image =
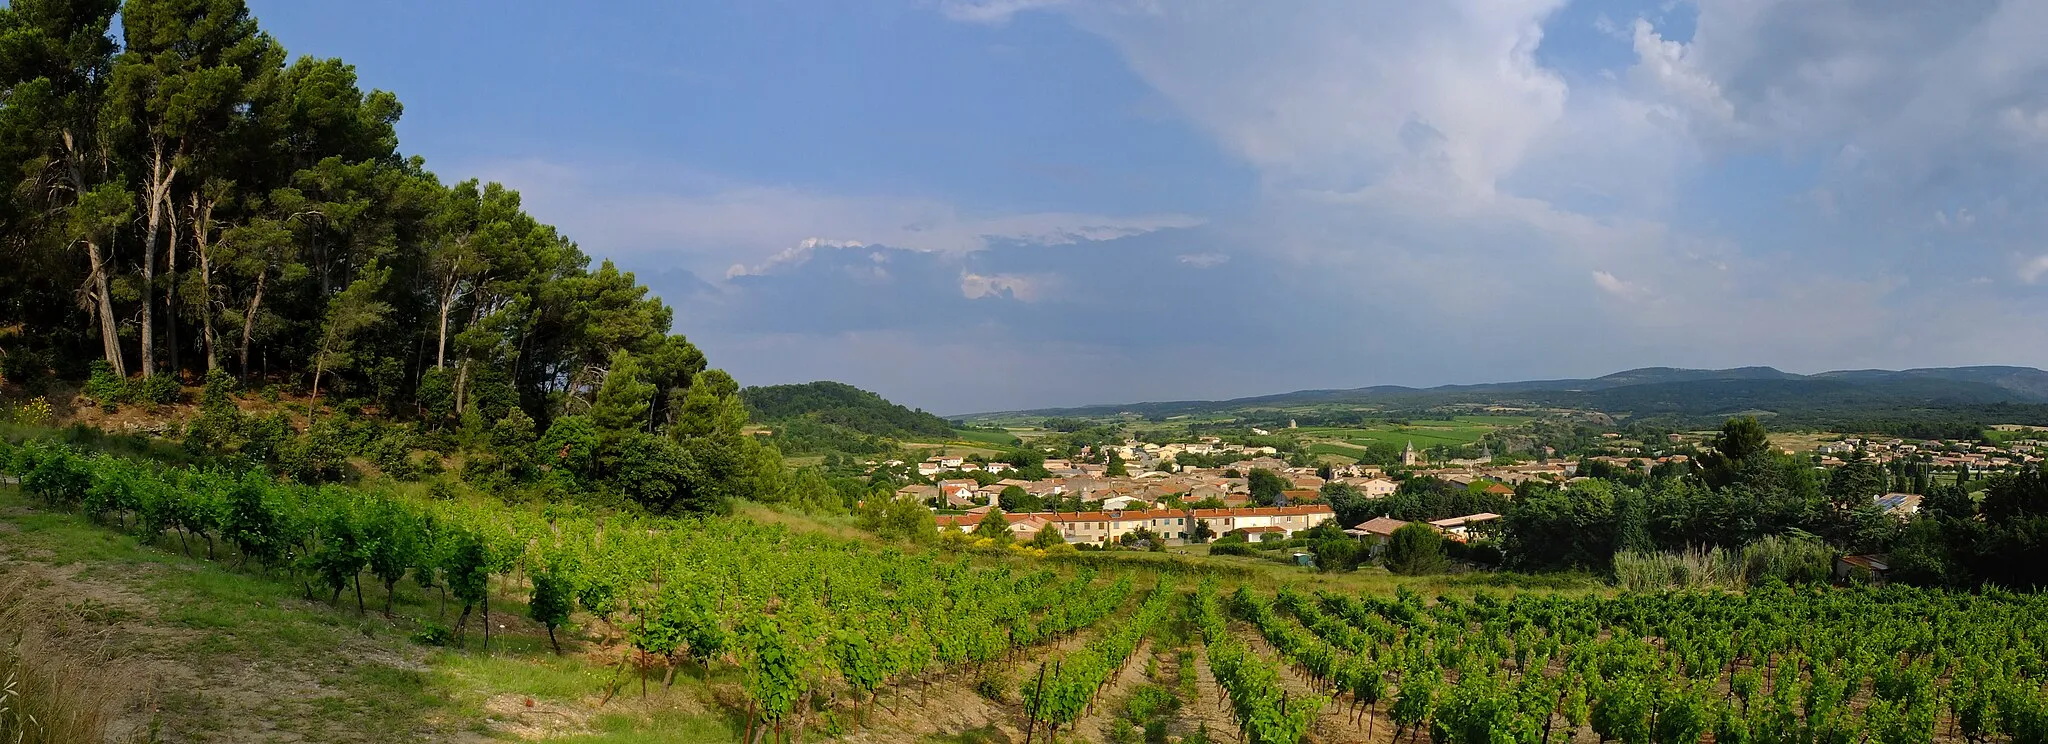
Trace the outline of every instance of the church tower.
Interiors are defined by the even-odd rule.
[[[1412,467],[1418,465],[1419,459],[1411,440],[1406,445],[1402,453],[1401,460],[1402,465],[1406,467]]]

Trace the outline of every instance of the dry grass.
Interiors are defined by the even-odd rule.
[[[54,593],[19,576],[0,576],[0,669],[0,742],[15,744],[70,744],[140,740],[145,732],[122,731],[116,722],[129,703],[140,695],[131,666],[107,654],[107,640],[91,630],[95,627]]]

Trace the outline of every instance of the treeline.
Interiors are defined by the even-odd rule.
[[[1485,512],[1505,515],[1497,527],[1480,527],[1474,546],[1492,545],[1500,557],[1504,567],[1525,571],[1586,570],[1605,573],[1618,568],[1618,557],[1641,564],[1650,555],[1712,557],[1717,549],[1737,563],[1792,552],[1807,566],[1816,544],[1831,554],[1891,554],[1894,578],[1918,584],[1963,587],[1985,584],[2031,588],[2048,585],[2048,481],[2035,469],[1982,481],[1926,487],[1919,513],[1905,516],[1885,512],[1872,497],[1897,489],[1899,476],[1874,462],[1858,459],[1824,472],[1808,459],[1785,455],[1770,447],[1764,428],[1752,418],[1730,419],[1702,467],[1661,467],[1649,473],[1589,473],[1564,488],[1533,480],[1518,487],[1512,497],[1425,477],[1406,480],[1395,494],[1373,500],[1342,484],[1327,485],[1323,492],[1343,526],[1383,515],[1406,521],[1428,521]],[[1683,564],[1711,567],[1717,560],[1683,560]],[[1770,549],[1745,558],[1746,549],[1762,544]]]
[[[9,190],[0,208],[0,377],[19,389],[40,390],[54,381],[94,379],[95,403],[162,402],[182,395],[168,380],[229,376],[253,389],[277,386],[309,396],[314,416],[329,400],[417,421],[428,430],[462,426],[476,438],[535,438],[553,448],[544,456],[500,455],[499,467],[520,477],[531,467],[571,470],[659,508],[704,501],[678,491],[753,492],[733,475],[775,458],[737,433],[746,416],[731,377],[708,369],[702,352],[671,330],[672,311],[608,261],[596,267],[574,242],[524,211],[517,191],[472,180],[447,184],[399,149],[394,126],[403,110],[394,94],[360,87],[353,67],[338,59],[291,58],[239,0],[19,0],[0,8],[0,176]]]

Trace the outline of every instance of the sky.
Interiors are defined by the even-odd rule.
[[[2048,44],[2048,4],[2030,0],[1294,0],[892,0],[578,4],[529,0],[250,0],[258,19],[293,53],[342,58],[405,103],[400,145],[449,181],[478,177],[519,189],[529,212],[636,275],[676,309],[677,328],[746,385],[837,379],[940,414],[1101,403],[1231,397],[1311,389],[1595,376],[1632,367],[1770,365],[1791,371],[2048,362]]]

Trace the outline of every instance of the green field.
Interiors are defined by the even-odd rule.
[[[1011,447],[1017,438],[1016,434],[1009,432],[999,432],[980,430],[954,429],[954,436],[957,441],[999,447]]]
[[[1312,440],[1323,440],[1319,443],[1365,447],[1376,443],[1402,447],[1411,442],[1419,449],[1440,445],[1463,445],[1475,442],[1487,434],[1500,428],[1526,423],[1529,419],[1521,417],[1497,416],[1460,416],[1447,420],[1413,420],[1408,425],[1382,424],[1366,427],[1302,427],[1291,431]],[[1317,451],[1312,446],[1311,452],[1353,456],[1337,451]]]

